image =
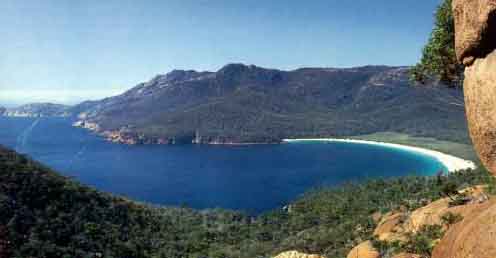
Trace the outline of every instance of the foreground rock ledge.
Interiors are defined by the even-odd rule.
[[[496,257],[496,203],[493,199],[492,201],[478,206],[477,209],[473,209],[470,213],[465,214],[466,219],[450,228],[441,241],[434,249],[432,257],[435,258],[492,258]]]

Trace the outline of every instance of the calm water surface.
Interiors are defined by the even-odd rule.
[[[200,146],[196,145],[168,146],[151,145],[131,146],[109,143],[83,129],[73,128],[69,120],[58,118],[10,118],[0,117],[0,143],[32,157],[54,168],[65,175],[73,177],[82,182],[102,190],[126,196],[136,200],[165,205],[185,205],[195,208],[223,208],[243,210],[252,213],[256,213],[282,206],[311,188],[381,177],[392,177],[410,175],[431,175],[444,168],[440,163],[430,157],[378,146],[344,143],[296,143],[276,145],[236,146]]]

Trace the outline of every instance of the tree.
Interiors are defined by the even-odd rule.
[[[445,226],[446,225],[449,229],[450,226],[459,222],[463,220],[463,216],[457,213],[448,212],[441,216],[441,220]]]
[[[423,49],[421,59],[410,71],[412,81],[424,83],[428,80],[436,79],[451,87],[462,86],[463,74],[463,65],[459,64],[456,57],[455,48],[455,39],[454,20],[452,10],[452,0],[445,0],[439,5],[435,14],[435,23],[429,39],[426,45]]]
[[[451,196],[455,196],[459,194],[457,184],[453,182],[448,182],[442,186],[441,189],[441,194],[448,197],[453,201],[455,201],[453,197]]]

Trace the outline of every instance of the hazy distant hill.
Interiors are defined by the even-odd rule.
[[[206,143],[278,142],[281,138],[340,136],[363,134],[384,131],[404,132],[413,135],[429,136],[460,141],[468,141],[462,91],[429,85],[411,86],[408,79],[408,67],[369,66],[345,69],[305,68],[292,71],[283,71],[239,64],[230,64],[215,72],[203,72],[176,70],[164,75],[159,75],[147,82],[140,84],[121,95],[97,101],[84,102],[71,110],[80,117],[80,125],[97,131],[116,141],[131,143],[159,143],[196,141]]]
[[[69,106],[57,104],[47,103],[31,103],[33,104],[28,104],[13,108],[9,108],[5,109],[0,107],[0,115],[10,116],[15,117],[45,117],[54,116],[63,117],[71,115],[69,111]]]

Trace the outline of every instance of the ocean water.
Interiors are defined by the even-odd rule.
[[[101,190],[125,196],[135,200],[168,206],[184,205],[195,208],[223,208],[241,210],[253,214],[280,207],[312,188],[361,181],[373,178],[385,178],[412,175],[431,175],[445,169],[438,161],[430,157],[390,148],[362,144],[311,142],[274,145],[224,146],[188,145],[163,146],[155,145],[144,145],[132,146],[109,143],[83,129],[71,127],[71,120],[60,118],[12,118],[0,117],[0,144],[26,154],[68,176]]]

